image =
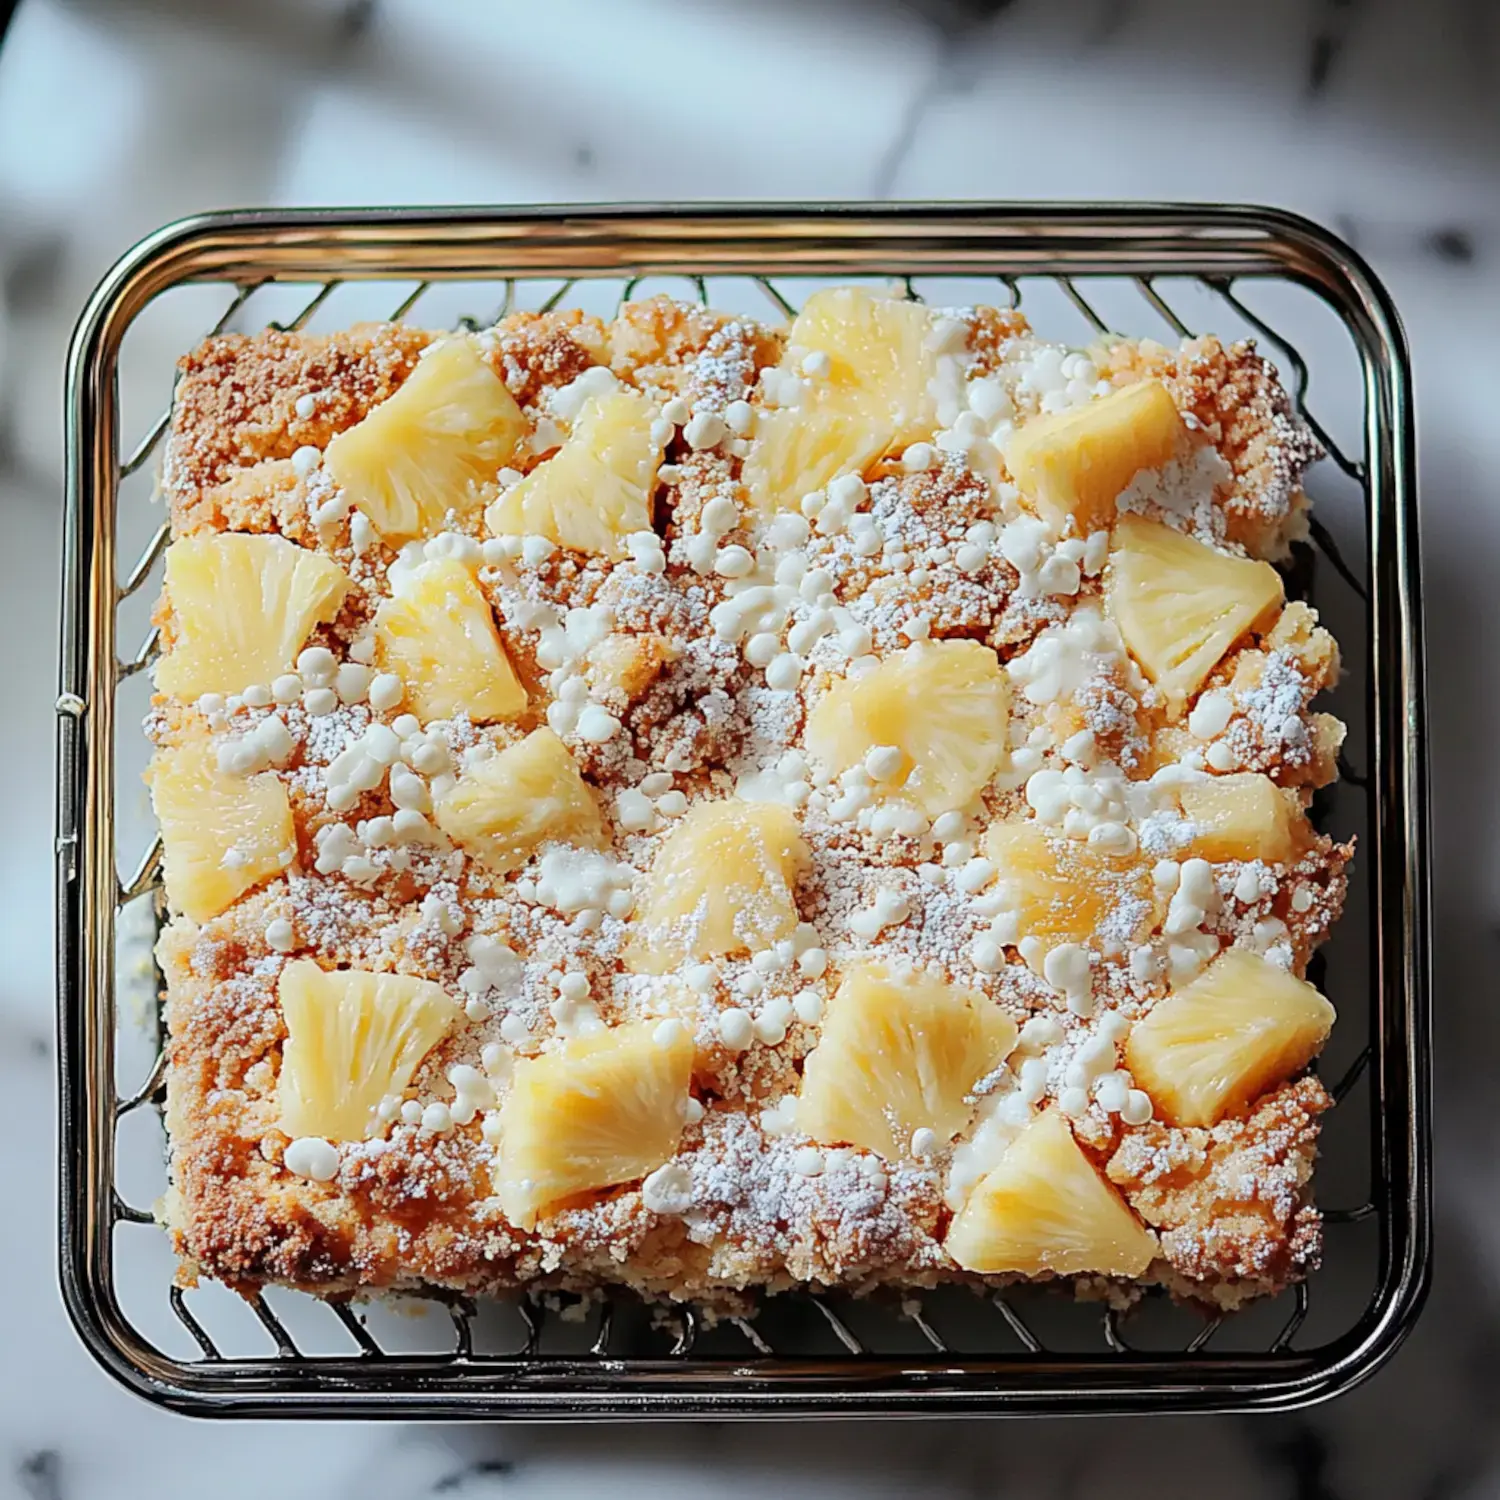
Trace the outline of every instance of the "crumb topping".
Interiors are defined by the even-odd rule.
[[[185,1273],[334,1293],[372,1288],[632,1285],[649,1295],[729,1306],[757,1287],[911,1285],[990,1274],[950,1259],[944,1237],[1044,1110],[1063,1114],[1086,1164],[1156,1237],[1151,1270],[1117,1279],[1226,1305],[1279,1287],[1316,1264],[1320,1222],[1307,1194],[1325,1094],[1314,1078],[1275,1079],[1248,1111],[1205,1128],[1173,1126],[1123,1061],[1130,1028],[1234,947],[1300,976],[1342,909],[1350,848],[1314,831],[1305,816],[1312,790],[1333,778],[1343,726],[1311,705],[1338,677],[1338,649],[1306,605],[1287,604],[1225,644],[1178,706],[1109,591],[1112,527],[1047,517],[1006,460],[1014,433],[1144,379],[1162,383],[1181,422],[1171,459],[1134,469],[1112,504],[1222,556],[1282,561],[1306,524],[1301,474],[1319,452],[1263,357],[1212,338],[1068,350],[1037,337],[1017,311],[932,310],[872,399],[860,344],[823,349],[814,322],[787,329],[655,297],[603,321],[575,311],[512,315],[467,339],[480,358],[490,414],[413,415],[415,437],[507,453],[416,539],[398,534],[380,500],[408,480],[390,453],[359,483],[335,481],[323,454],[397,393],[441,336],[395,326],[213,338],[183,360],[163,481],[175,536],[243,534],[326,557],[348,581],[271,681],[155,699],[148,720],[172,914],[157,949],[167,981],[173,1228]],[[937,981],[1004,1020],[1013,1039],[959,1090],[968,1124],[951,1138],[917,1127],[900,1159],[800,1128],[798,1093],[827,1016],[868,966]],[[289,974],[308,958],[327,971],[416,976],[452,997],[456,1015],[398,1093],[374,1096],[364,1138],[291,1137],[282,1127]],[[517,1165],[524,1080],[536,1062],[643,1023],[662,1049],[691,1044],[691,1069],[662,1159],[544,1200],[532,1223],[514,1208],[541,1168]],[[1184,812],[1183,786],[1254,773],[1280,790],[1293,843],[1273,851],[1258,827],[1237,857],[1196,853],[1213,830]],[[165,648],[190,667],[214,658],[224,582],[183,575],[157,608]],[[267,874],[249,866],[241,790],[278,787],[292,834]],[[639,397],[646,424],[585,447],[575,437],[616,391]],[[234,893],[189,916],[185,883],[239,872]],[[185,754],[205,745],[207,768],[168,821]],[[757,507],[770,469],[793,486],[771,510]],[[420,712],[440,680],[457,711]],[[620,1089],[659,1111],[638,1071]],[[908,338],[895,311],[879,337]]]

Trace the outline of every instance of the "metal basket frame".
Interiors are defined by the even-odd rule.
[[[1403,336],[1387,292],[1351,249],[1313,223],[1279,211],[1240,207],[1002,204],[489,209],[223,213],[173,223],[137,245],[106,276],[81,317],[70,352],[58,744],[56,867],[60,1100],[60,1274],[66,1304],[83,1341],[106,1369],[145,1397],[190,1414],[407,1418],[997,1414],[1287,1409],[1329,1397],[1370,1373],[1409,1330],[1425,1291],[1430,1248],[1427,844],[1420,614],[1410,377]],[[116,686],[152,660],[155,632],[123,658],[116,643],[116,607],[145,581],[167,540],[166,522],[123,580],[116,568],[116,502],[121,479],[147,464],[170,420],[165,412],[133,453],[121,454],[116,364],[127,328],[157,294],[188,281],[238,286],[234,307],[268,282],[309,282],[318,289],[292,326],[301,326],[339,283],[361,279],[418,281],[399,317],[434,283],[456,280],[634,278],[651,275],[754,277],[785,308],[769,276],[936,276],[1052,279],[1100,331],[1105,328],[1076,282],[1096,276],[1127,277],[1171,328],[1189,332],[1154,283],[1164,276],[1196,277],[1273,343],[1294,374],[1293,396],[1342,470],[1363,488],[1368,516],[1368,595],[1317,529],[1313,538],[1367,600],[1369,838],[1359,857],[1372,871],[1369,1045],[1333,1092],[1340,1098],[1363,1069],[1370,1078],[1371,1201],[1329,1215],[1330,1221],[1379,1220],[1379,1285],[1361,1317],[1341,1339],[1305,1353],[1291,1346],[1308,1304],[1305,1284],[1294,1293],[1291,1316],[1263,1353],[1214,1354],[1212,1321],[1180,1351],[1149,1353],[1129,1347],[1113,1314],[1104,1312],[1100,1353],[1052,1352],[1001,1296],[994,1300],[1020,1352],[982,1359],[954,1354],[920,1311],[907,1310],[930,1347],[922,1356],[870,1353],[827,1302],[814,1299],[845,1355],[780,1355],[747,1320],[742,1355],[699,1357],[690,1314],[672,1346],[616,1357],[609,1311],[585,1353],[542,1354],[540,1307],[522,1303],[529,1334],[513,1355],[475,1353],[469,1303],[450,1299],[455,1345],[448,1355],[388,1354],[345,1306],[332,1307],[358,1349],[350,1356],[304,1357],[264,1298],[252,1304],[277,1350],[267,1359],[225,1358],[174,1287],[170,1303],[204,1357],[185,1362],[159,1351],[130,1323],[115,1292],[113,1230],[120,1221],[152,1223],[151,1212],[123,1201],[114,1179],[118,1120],[161,1099],[162,1058],[126,1098],[115,1084],[115,920],[121,907],[159,882],[159,841],[124,879],[118,874],[113,801]],[[1364,394],[1364,457],[1346,457],[1303,407],[1309,372],[1295,346],[1235,297],[1238,278],[1279,278],[1313,290],[1344,322],[1358,351]]]

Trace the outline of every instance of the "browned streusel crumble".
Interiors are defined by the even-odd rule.
[[[450,420],[446,443],[474,446],[488,467],[412,528],[347,478],[359,466],[331,449],[455,341],[401,326],[214,337],[183,361],[164,480],[176,548],[235,535],[281,539],[342,572],[270,675],[192,691],[205,648],[182,551],[158,612],[169,665],[150,718],[172,916],[158,947],[167,982],[170,1221],[185,1275],[341,1294],[433,1284],[471,1292],[615,1285],[727,1307],[760,1288],[901,1286],[1053,1274],[1122,1297],[1150,1284],[1224,1307],[1279,1288],[1317,1264],[1320,1222],[1308,1196],[1324,1090],[1298,1071],[1316,1041],[1214,1101],[1206,1124],[1168,1086],[1131,1075],[1133,1031],[1235,949],[1298,977],[1342,909],[1350,850],[1306,824],[1310,791],[1332,779],[1343,726],[1310,706],[1338,675],[1337,647],[1304,604],[1247,616],[1176,701],[1121,617],[1115,588],[1126,517],[1224,558],[1281,561],[1306,527],[1301,474],[1318,452],[1267,363],[1249,345],[1116,343],[1078,352],[1042,342],[1015,310],[923,312],[922,338],[896,349],[925,375],[896,402],[857,359],[808,335],[659,298],[627,305],[611,323],[574,312],[516,315],[462,341],[488,401],[517,415],[502,455]],[[893,1146],[812,1128],[810,1065],[830,1016],[872,972],[895,986],[932,984],[991,1028],[965,1074],[954,1128],[930,1129],[884,1098]],[[288,984],[310,962],[335,976],[357,971],[431,981],[448,997],[447,1020],[356,1130],[290,1130]],[[629,1066],[683,1068],[656,1155],[548,1194],[516,1164],[538,1058],[583,1058],[586,1041],[644,1037]],[[1100,527],[1047,518],[1011,470],[1011,437],[1049,413],[1086,410],[1143,381],[1158,382],[1178,414],[1171,454],[1125,473]],[[1043,1118],[1067,1121],[1063,1148],[1146,1262],[998,1250],[980,1212]],[[456,816],[454,799],[513,751],[555,741],[584,788],[572,823],[551,782],[519,796],[537,824],[506,861]],[[625,394],[637,502],[592,468],[576,487],[588,524],[537,503],[533,476],[562,473],[588,421]],[[1255,774],[1279,787],[1280,844],[1220,838],[1186,812],[1187,787]],[[405,656],[388,621],[442,578],[454,619],[467,576],[487,622]],[[662,906],[665,871],[700,818],[723,807],[769,809],[676,877],[696,900]],[[494,698],[423,713],[424,691],[488,632]],[[768,453],[786,413],[812,430],[828,410],[845,420],[822,473],[804,450],[767,490]],[[908,705],[846,766],[833,760],[866,727],[859,687],[900,666]],[[215,607],[251,620],[292,618],[302,596],[263,589]],[[1024,848],[1073,884],[1029,905]],[[944,717],[961,697],[1000,724],[993,746]],[[714,926],[714,882],[730,884],[728,927]],[[1031,1227],[1013,1181],[1006,1213]]]

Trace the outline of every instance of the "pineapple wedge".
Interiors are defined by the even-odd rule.
[[[861,763],[872,749],[891,746],[901,751],[901,764],[893,774],[876,784],[876,794],[912,801],[930,818],[964,805],[997,773],[1008,744],[1009,681],[993,651],[976,641],[920,642],[891,655],[865,676],[841,679],[821,696],[808,717],[804,744],[815,761],[834,777]]]
[[[858,286],[822,290],[809,297],[790,328],[781,367],[799,373],[809,355],[827,355],[828,373],[812,380],[812,402],[836,410],[864,414],[885,425],[891,445],[930,436],[936,419],[935,401],[929,389],[937,373],[936,357],[928,346],[934,319],[923,303],[874,294]]]
[[[662,451],[652,435],[654,412],[645,397],[623,389],[587,400],[562,448],[498,498],[486,511],[486,524],[493,535],[538,535],[570,550],[616,558],[626,555],[625,537],[652,528],[652,496]]]
[[[213,746],[207,738],[194,738],[176,747],[157,751],[148,774],[153,805],[161,830],[168,905],[201,923],[224,911],[245,892],[283,871],[296,855],[296,835],[286,788],[273,772],[245,778],[219,771]]]
[[[1228,948],[1188,985],[1160,1002],[1131,1032],[1126,1045],[1125,1064],[1152,1100],[1158,1115],[1175,1125],[1208,1127],[1248,1107],[1262,1093],[1299,1071],[1323,1047],[1335,1019],[1335,1009],[1314,987],[1261,956],[1241,948]]]
[[[1121,915],[1135,915],[1131,932],[1116,932],[1119,942],[1127,942],[1149,928],[1154,908],[1154,893],[1150,869],[1136,856],[1113,856],[1086,842],[1053,835],[1034,822],[996,822],[985,835],[985,855],[996,865],[999,886],[1017,917],[1020,936],[1037,936],[1050,946],[1066,942],[1088,944],[1111,917],[1117,925]]]
[[[533,849],[548,839],[597,845],[603,837],[603,821],[592,791],[580,774],[569,750],[552,730],[542,726],[518,742],[464,770],[451,790],[436,801],[435,816],[440,829],[457,843],[473,852],[493,873],[504,874],[524,863]]]
[[[763,413],[742,473],[753,508],[764,515],[799,505],[802,497],[843,472],[862,472],[883,454],[932,435],[937,415],[930,389],[938,368],[928,342],[934,320],[923,304],[881,296],[853,287],[820,291],[811,296],[790,328],[780,369],[800,378],[808,356],[826,356],[828,371],[812,379],[802,407]]]
[[[945,1145],[967,1124],[972,1109],[967,1096],[978,1081],[999,1066],[1014,1045],[1018,1029],[994,1001],[912,970],[903,973],[876,962],[850,969],[839,986],[824,1020],[819,1044],[806,1060],[797,1110],[797,1127],[819,1143],[858,1145],[895,1161],[910,1154],[913,1131],[927,1127]]]
[[[278,996],[289,1036],[283,1046],[279,1084],[280,1130],[293,1139],[310,1136],[336,1141],[360,1141],[381,1128],[375,1111],[385,1095],[402,1096],[419,1064],[449,1031],[461,1014],[459,1005],[437,984],[414,976],[353,969],[326,971],[311,959],[287,963],[278,982]]]
[[[278,536],[226,533],[185,536],[169,545],[165,559],[165,594],[171,610],[170,645],[154,671],[159,692],[192,700],[206,693],[233,694],[252,684],[267,684],[290,669],[313,627],[335,617],[352,582],[332,561]]]
[[[657,1041],[657,1021],[646,1021],[613,1028],[569,1040],[555,1050],[516,1063],[513,1083],[500,1112],[500,1148],[493,1169],[496,1190],[505,1214],[514,1224],[530,1230],[542,1210],[572,1196],[637,1179],[651,1172],[674,1154],[684,1125],[694,1054],[692,1039],[684,1027],[669,1044]]]
[[[464,514],[494,493],[499,470],[509,461],[526,430],[526,419],[509,391],[468,338],[455,337],[430,345],[402,386],[353,427],[333,438],[326,448],[325,469],[386,540],[397,543],[437,530],[449,512]]]
[[[1285,864],[1295,860],[1302,845],[1305,822],[1296,792],[1279,787],[1264,774],[1250,772],[1221,775],[1185,784],[1179,789],[1183,815],[1198,828],[1189,852],[1210,861],[1238,860]]]
[[[1265,562],[1230,556],[1162,524],[1127,515],[1115,527],[1106,587],[1106,605],[1132,655],[1166,698],[1170,717],[1175,719],[1227,651],[1247,632],[1267,627],[1284,602],[1281,577]]]
[[[752,509],[766,518],[781,509],[797,508],[803,496],[822,488],[842,473],[863,473],[891,447],[887,425],[857,415],[833,410],[777,409],[764,412],[758,417],[754,441],[741,469]]]
[[[1158,468],[1172,458],[1184,428],[1173,401],[1160,381],[1149,380],[1129,385],[1079,407],[1041,415],[1026,422],[1008,441],[1006,463],[1017,486],[1042,517],[1060,528],[1069,516],[1075,520],[1077,535],[1085,536],[1114,522],[1116,499],[1139,470]]]
[[[783,806],[729,799],[699,803],[683,816],[656,852],[625,955],[627,965],[637,973],[666,974],[689,959],[758,952],[791,935],[799,921],[794,892],[795,882],[810,863],[810,853],[791,812]]]
[[[944,1248],[962,1269],[983,1273],[1055,1274],[1062,1276],[1094,1274],[1136,1278],[1144,1273],[1157,1255],[1156,1242],[1115,1190],[1099,1174],[1076,1141],[1065,1118],[1053,1108],[1037,1116],[1008,1147],[997,1165],[978,1183],[950,1227]]]
[[[468,567],[453,559],[425,562],[401,582],[398,594],[382,603],[375,616],[377,661],[383,670],[397,673],[405,682],[407,704],[424,722],[464,712],[474,723],[513,719],[525,711],[528,699],[498,635],[490,607]]]

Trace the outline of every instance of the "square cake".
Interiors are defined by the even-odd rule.
[[[170,1190],[163,1206],[187,1282],[206,1275],[248,1293],[269,1282],[337,1298],[399,1289],[634,1291],[726,1311],[788,1287],[870,1289],[1047,1279],[1124,1303],[1150,1285],[1219,1308],[1283,1288],[1317,1264],[1321,1229],[1309,1188],[1326,1091],[1308,1070],[1335,1017],[1304,971],[1341,910],[1351,849],[1312,828],[1307,803],[1333,775],[1344,726],[1311,705],[1338,675],[1337,645],[1277,572],[1307,525],[1302,475],[1318,448],[1251,345],[1108,339],[1078,350],[1044,340],[1015,309],[930,307],[880,287],[818,290],[788,327],[660,297],[625,303],[609,322],[577,311],[514,314],[474,334],[395,325],[212,337],[183,361],[162,482],[170,513],[148,776],[163,838]]]

